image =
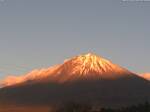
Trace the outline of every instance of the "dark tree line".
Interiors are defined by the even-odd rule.
[[[92,106],[84,104],[72,103],[65,104],[64,106],[56,110],[55,112],[150,112],[150,103],[148,102],[144,102],[146,103],[131,106],[118,109],[107,108],[103,108],[95,109],[95,111],[92,107]]]
[[[98,112],[150,112],[150,103],[149,102],[145,102],[145,103],[131,106],[119,109],[113,109],[107,108],[103,108]]]

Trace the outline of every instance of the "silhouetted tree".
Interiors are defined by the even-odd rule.
[[[84,104],[72,103],[68,103],[66,104],[61,108],[58,110],[56,111],[59,112],[91,112],[91,106]]]
[[[55,112],[150,112],[150,103],[148,102],[144,102],[146,103],[131,106],[118,109],[106,108],[102,108],[98,110],[93,110],[92,108],[92,104],[91,106],[89,105],[83,104],[73,103],[69,103],[65,104],[62,108],[60,108]]]

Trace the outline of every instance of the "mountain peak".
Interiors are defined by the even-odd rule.
[[[98,56],[96,54],[92,53],[89,53],[81,55],[84,56],[89,57],[93,57]]]
[[[87,53],[87,54],[76,56],[79,58],[80,58],[84,60],[84,62],[91,63],[91,64],[97,62],[95,61],[99,61],[103,58],[95,54],[91,53]]]
[[[108,74],[116,74],[114,73],[118,74],[124,72],[128,72],[128,71],[122,68],[117,65],[114,64],[108,60],[98,56],[98,55],[92,53],[88,53],[88,54],[79,55],[72,58],[66,61],[65,62],[61,67],[62,69],[61,74],[63,71],[63,74],[68,74],[70,76],[76,75],[79,76],[90,76],[95,75],[101,77],[106,77],[110,75]]]

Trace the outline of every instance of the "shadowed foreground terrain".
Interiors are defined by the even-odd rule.
[[[17,104],[28,105],[32,104],[33,105],[46,105],[55,104],[72,101],[79,102],[85,102],[95,104],[95,103],[100,104],[103,108],[103,106],[114,107],[136,104],[141,103],[145,101],[150,99],[149,97],[150,89],[149,91],[149,86],[145,80],[133,78],[132,77],[130,78],[120,79],[113,81],[108,80],[102,81],[97,81],[95,80],[90,82],[88,81],[84,81],[72,83],[69,83],[61,85],[49,83],[43,83],[27,85],[9,87],[0,89],[0,104],[9,104],[11,105],[17,103]]]
[[[91,105],[75,103],[71,102],[73,103],[67,103],[62,106],[55,106],[52,108],[48,106],[6,106],[8,107],[4,106],[5,107],[1,106],[0,107],[0,112],[150,112],[150,103],[148,102],[146,102],[142,104],[134,105],[126,107],[119,108],[119,109],[112,108],[106,107],[108,108],[100,107],[101,106],[94,107]]]
[[[0,106],[0,112],[52,112],[50,108],[51,107],[41,106],[8,106],[4,105],[6,106]]]
[[[65,106],[55,111],[56,112],[150,112],[150,103],[148,102],[144,102],[146,103],[135,105],[130,106],[126,107],[118,108],[117,109],[113,108],[108,108],[110,107],[105,108],[101,107],[102,108],[95,108],[89,105],[78,104],[76,103],[72,103],[65,105],[63,105]]]

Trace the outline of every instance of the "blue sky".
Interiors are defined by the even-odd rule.
[[[0,3],[0,78],[2,78],[9,74],[23,74],[33,69],[38,68],[45,68],[56,64],[63,63],[63,59],[69,58],[73,56],[90,52],[95,53],[112,61],[134,72],[139,73],[150,72],[150,27],[150,2],[124,2],[120,0],[1,0]]]

